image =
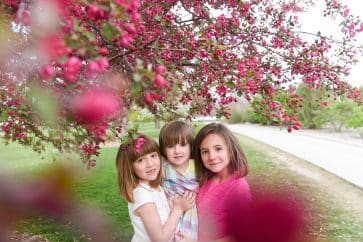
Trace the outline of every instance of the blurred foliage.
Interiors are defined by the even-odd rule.
[[[329,105],[320,112],[317,118],[322,124],[329,125],[333,127],[335,131],[340,132],[341,132],[343,127],[347,125],[348,121],[352,119],[353,111],[357,104],[351,101],[334,101],[330,103],[329,104]]]
[[[323,123],[321,121],[318,117],[320,112],[325,108],[321,103],[329,93],[323,89],[314,89],[303,83],[298,86],[297,92],[300,96],[304,98],[303,103],[303,107],[299,111],[298,116],[302,123],[305,128],[313,129],[317,129],[322,127]]]
[[[250,122],[252,122],[252,115],[251,117],[252,111],[251,113],[250,108],[246,109],[238,108],[232,108],[231,111],[231,115],[229,119],[227,121],[232,124]]]

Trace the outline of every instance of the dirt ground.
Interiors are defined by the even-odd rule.
[[[243,143],[258,150],[262,151],[266,156],[270,158],[269,160],[281,166],[283,166],[296,173],[302,176],[310,179],[318,184],[319,189],[328,195],[331,196],[343,207],[357,215],[361,220],[363,226],[363,190],[328,172],[306,161],[289,154],[283,151],[242,135],[238,135]]]

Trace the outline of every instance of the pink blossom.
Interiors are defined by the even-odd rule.
[[[55,68],[52,65],[48,64],[44,64],[46,65],[42,65],[40,69],[39,74],[42,79],[49,79],[55,76],[56,72]]]
[[[141,18],[139,13],[138,13],[135,11],[131,13],[131,18],[132,22],[137,23],[139,23]]]
[[[71,34],[72,28],[73,30],[74,24],[73,17],[69,16],[68,16],[66,17],[65,17],[62,29],[63,32],[67,34]]]
[[[345,17],[347,17],[348,16],[350,11],[349,8],[346,7],[344,10],[343,15]]]
[[[145,140],[143,137],[138,137],[135,141],[136,144],[134,146],[134,148],[133,146],[135,152],[140,152],[142,148],[143,144],[144,146]]]
[[[248,87],[252,87],[253,86],[253,82],[251,80],[247,80],[246,83],[247,88]]]
[[[247,68],[245,62],[240,62],[238,66],[238,70],[239,70],[241,76],[246,76],[247,74]]]
[[[109,54],[109,52],[107,48],[103,47],[99,49],[98,52],[100,55],[104,56],[108,56]]]
[[[87,14],[88,18],[92,21],[103,20],[101,19],[106,19],[108,18],[107,13],[106,11],[97,5],[93,3],[88,6]]]
[[[217,93],[222,96],[226,95],[227,91],[227,87],[223,84],[219,86],[216,88]]]
[[[200,53],[200,57],[204,58],[208,57],[208,53],[204,50],[200,50],[199,55]]]
[[[163,76],[162,76],[158,74],[157,74],[154,81],[156,86],[159,88],[162,88],[166,86],[167,84],[167,83]]]
[[[250,3],[246,2],[244,2],[241,7],[240,11],[245,14],[249,11],[250,7]]]
[[[72,109],[75,116],[78,121],[82,123],[89,124],[93,124],[116,117],[120,112],[121,107],[118,98],[112,90],[104,88],[96,88],[89,90],[76,97],[72,102]]]
[[[74,82],[77,80],[79,72],[82,66],[81,60],[77,57],[73,56],[69,58],[64,65],[64,71],[63,75],[66,80],[70,82]]]
[[[124,34],[120,39],[118,42],[119,45],[126,48],[126,47],[130,47],[128,46],[132,43],[133,39],[129,34],[125,33]]]
[[[29,10],[23,8],[19,8],[16,14],[16,18],[17,22],[21,23],[26,26],[29,26],[31,22],[31,14]]]
[[[132,35],[136,34],[136,29],[134,24],[130,23],[126,23],[124,26],[124,28],[128,33]]]
[[[50,59],[55,59],[68,53],[69,53],[69,49],[64,41],[60,36],[56,35],[48,35],[39,41],[39,48],[44,55],[45,56]]]
[[[167,21],[173,21],[174,19],[174,15],[173,14],[169,12],[170,13],[167,13],[165,17]]]
[[[146,104],[149,105],[151,105],[153,102],[153,98],[151,94],[152,93],[146,92],[148,93],[145,93],[144,99]]]
[[[101,73],[100,67],[97,61],[89,61],[89,62],[86,67],[85,75],[87,79],[90,79],[95,77],[99,75],[100,71]]]
[[[161,65],[157,66],[155,70],[157,74],[164,74],[166,70],[166,69],[164,65]]]
[[[97,60],[97,65],[98,63],[99,67],[101,73],[106,72],[109,67],[110,66],[107,58],[105,57],[103,58],[101,58]]]

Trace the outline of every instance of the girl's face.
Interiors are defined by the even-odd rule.
[[[230,156],[228,152],[227,146],[224,138],[217,134],[212,133],[206,136],[204,140],[202,141],[200,146],[200,150],[202,161],[205,167],[212,172],[216,174],[223,175],[229,175],[230,173],[229,164],[230,166]]]
[[[168,160],[173,166],[177,168],[180,167],[187,165],[190,158],[191,149],[189,143],[185,143],[187,144],[176,144],[171,146],[167,146],[165,149],[165,154]]]
[[[160,158],[157,152],[153,152],[144,155],[138,158],[133,164],[133,168],[135,175],[139,178],[140,182],[147,183],[145,184],[150,184],[150,182],[156,180],[158,175],[160,171],[160,167],[161,163]]]

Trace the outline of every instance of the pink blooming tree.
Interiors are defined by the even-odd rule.
[[[0,96],[0,127],[8,141],[17,141],[41,151],[48,142],[61,151],[78,150],[88,165],[95,165],[91,157],[98,154],[99,144],[105,140],[106,131],[110,128],[117,136],[122,133],[127,120],[128,111],[135,107],[146,108],[159,118],[165,113],[180,113],[181,107],[187,118],[199,115],[207,115],[213,111],[219,116],[229,116],[228,107],[240,95],[251,101],[256,94],[263,99],[263,108],[268,115],[291,128],[299,129],[300,123],[296,114],[302,100],[295,93],[294,83],[301,80],[312,88],[333,90],[336,95],[344,95],[357,100],[361,94],[345,82],[345,77],[361,52],[356,43],[355,35],[363,30],[363,22],[350,13],[348,7],[338,0],[322,0],[326,7],[322,13],[328,18],[333,18],[341,31],[341,37],[326,37],[323,32],[305,33],[300,32],[299,13],[309,7],[312,1],[240,0],[167,0],[163,1],[147,0],[99,0],[95,1],[45,0],[3,0],[0,4],[1,16],[0,59],[1,77]],[[279,103],[273,96],[282,92],[286,92],[286,103]],[[287,112],[286,107],[292,108],[293,112]]]

